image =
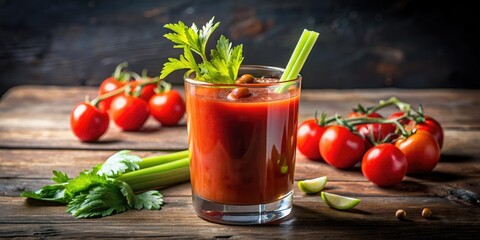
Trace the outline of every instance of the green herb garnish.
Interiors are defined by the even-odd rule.
[[[128,150],[123,150],[109,157],[104,164],[98,165],[89,170],[83,171],[76,177],[72,179],[64,173],[57,171],[53,171],[55,184],[45,186],[34,192],[24,191],[21,196],[39,200],[56,202],[67,205],[66,211],[77,218],[98,217],[124,212],[130,209],[142,209],[159,210],[163,204],[163,197],[161,193],[155,190],[134,194],[138,191],[154,188],[160,188],[189,180],[189,151],[185,151],[159,156],[141,159],[137,156],[129,154]]]
[[[174,71],[184,69],[188,70],[187,74],[195,72],[196,76],[196,80],[204,81],[212,83],[234,83],[237,77],[240,66],[244,58],[242,57],[243,45],[238,45],[232,48],[232,44],[223,34],[217,42],[216,49],[212,49],[210,53],[210,58],[207,57],[206,51],[206,47],[208,40],[211,35],[219,25],[221,23],[213,23],[214,17],[200,29],[194,24],[190,27],[186,26],[183,22],[179,21],[178,23],[167,24],[163,27],[174,31],[163,36],[176,44],[173,48],[184,48],[184,53],[177,58],[169,58],[167,63],[165,63],[161,72],[160,78],[163,79]],[[201,62],[197,64],[197,61],[194,56],[193,52],[197,54],[201,57]]]

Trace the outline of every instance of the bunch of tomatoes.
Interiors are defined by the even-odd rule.
[[[337,115],[329,118],[324,114],[318,119],[308,119],[299,125],[297,135],[297,144],[299,151],[309,159],[323,161],[339,169],[350,168],[360,162],[363,175],[376,185],[383,187],[392,186],[402,181],[406,174],[413,174],[426,173],[432,171],[439,161],[444,138],[444,133],[442,127],[434,118],[425,115],[421,106],[416,110],[412,109],[409,104],[400,101],[394,97],[366,109],[360,105],[345,118]],[[380,109],[391,105],[396,106],[398,110],[385,118],[376,112]]]
[[[183,116],[185,112],[185,103],[182,97],[178,91],[172,89],[170,84],[158,78],[149,78],[144,71],[141,76],[137,73],[126,71],[127,63],[121,63],[117,67],[112,76],[104,80],[101,84],[98,90],[98,97],[92,100],[87,97],[85,101],[77,104],[73,109],[70,116],[70,125],[72,131],[78,139],[84,142],[93,142],[98,140],[107,130],[111,119],[120,128],[124,131],[138,131],[144,124],[151,114],[162,126],[172,126],[177,124]]]

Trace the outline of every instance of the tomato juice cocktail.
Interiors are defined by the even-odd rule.
[[[189,148],[191,156],[190,171],[193,197],[205,201],[225,205],[237,205],[248,206],[274,203],[286,197],[291,197],[294,180],[297,120],[300,90],[300,78],[293,81],[282,82],[274,81],[270,78],[259,78],[265,75],[270,75],[272,71],[278,74],[279,69],[268,68],[270,74],[256,75],[257,83],[237,85],[215,84],[201,82],[186,78],[185,89],[188,122]],[[247,97],[235,99],[231,97],[231,93],[238,87],[247,88],[249,93]],[[265,67],[256,67],[247,70],[256,74]]]

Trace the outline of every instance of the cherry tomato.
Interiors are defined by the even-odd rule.
[[[360,134],[366,138],[370,138],[371,134],[372,131],[373,134],[373,140],[376,141],[380,141],[390,134],[395,132],[396,128],[396,126],[392,124],[379,124],[373,123],[371,124],[360,124],[355,126],[355,127]],[[364,117],[365,115],[364,113],[356,112],[351,112],[348,116],[348,118],[353,118]],[[381,115],[375,112],[373,112],[369,114],[368,113],[367,117],[374,118],[383,118]]]
[[[385,187],[392,186],[402,181],[407,171],[407,160],[404,154],[396,147],[392,144],[388,143],[384,143],[373,147],[365,153],[362,162],[362,172],[365,177],[375,184],[381,187]]]
[[[358,132],[363,136],[366,138],[370,138],[371,134],[373,136],[373,140],[377,142],[384,140],[388,135],[394,134],[396,130],[396,126],[393,124],[387,123],[385,124],[362,124],[358,126]],[[393,136],[389,139],[391,140],[396,138],[397,137]]]
[[[105,133],[108,128],[109,124],[109,115],[105,112],[101,111],[89,103],[84,102],[76,105],[73,109],[70,116],[70,124],[72,132],[82,141],[87,142],[93,142],[97,140]]]
[[[396,112],[395,112],[391,114],[386,118],[390,120],[397,119],[399,119],[398,122],[403,125],[407,125],[410,121],[411,120],[407,118],[400,119],[400,118],[405,114],[404,112],[400,111]]]
[[[174,90],[169,90],[169,91],[156,94],[152,97],[148,103],[148,106],[153,117],[164,126],[171,126],[176,125],[183,116],[185,112],[185,103],[178,91]]]
[[[356,118],[365,116],[365,113],[357,112],[353,111],[351,112],[350,112],[347,118]],[[374,112],[367,114],[367,117],[376,118],[383,118],[383,116],[375,112]]]
[[[143,100],[139,98],[129,95],[123,94],[115,97],[112,101],[110,109],[110,113],[113,120],[120,128],[126,131],[136,131],[140,129],[149,117],[149,111],[147,103]]]
[[[309,159],[314,160],[321,160],[322,158],[320,153],[319,146],[320,139],[323,134],[327,128],[323,126],[319,126],[314,119],[304,120],[298,127],[297,134],[297,146],[299,150],[303,155]]]
[[[337,168],[347,168],[352,167],[361,160],[363,155],[365,151],[365,145],[364,140],[362,137],[351,132],[346,127],[340,126],[329,126],[326,130],[322,136],[319,143],[319,147],[321,155],[326,162],[333,166]]]
[[[440,154],[441,154],[439,145],[433,136],[428,132],[423,130],[419,130],[407,138],[399,139],[394,145],[401,150],[405,155],[407,159],[408,165],[407,173],[423,173],[430,172],[437,164],[440,158]]]
[[[111,92],[119,88],[123,87],[126,83],[127,82],[120,81],[118,80],[113,77],[109,77],[102,82],[99,88],[98,93],[100,95],[102,95],[106,93]],[[108,110],[110,107],[113,97],[112,98],[108,98],[101,101],[99,105],[101,110]]]
[[[425,118],[425,122],[419,123],[418,123],[413,127],[417,130],[423,130],[429,132],[435,139],[438,142],[440,149],[443,147],[444,135],[443,129],[439,123],[434,119],[433,118],[428,116],[424,116]]]
[[[155,93],[154,89],[156,88],[156,83],[154,84],[150,84],[144,85],[142,90],[139,96],[142,99],[146,102],[148,102]],[[132,94],[133,93],[140,82],[139,80],[130,82],[131,90]]]

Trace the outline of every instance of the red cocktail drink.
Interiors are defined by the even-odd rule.
[[[286,216],[291,211],[291,197],[294,180],[296,134],[300,88],[300,78],[291,81],[281,82],[264,81],[259,83],[244,84],[240,87],[247,88],[250,94],[246,97],[234,99],[229,96],[238,85],[214,84],[201,82],[186,78],[185,87],[187,108],[191,178],[194,208],[201,217],[217,222],[241,224],[264,223]],[[280,76],[283,69],[255,66],[241,67],[240,73],[249,73],[259,78],[263,76]],[[263,212],[259,210],[259,206],[264,208]],[[238,216],[243,216],[239,221]]]

